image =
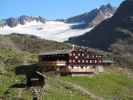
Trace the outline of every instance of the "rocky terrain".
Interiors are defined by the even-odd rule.
[[[66,22],[70,23],[77,22],[82,22],[83,23],[81,28],[90,27],[95,27],[96,26],[100,23],[106,19],[110,18],[111,17],[112,17],[116,10],[117,9],[110,4],[106,4],[108,5],[103,5],[99,8],[97,8],[89,12],[84,13],[80,15],[72,17],[67,19]],[[77,27],[72,27],[75,28]]]

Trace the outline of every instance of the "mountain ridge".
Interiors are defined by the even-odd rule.
[[[95,48],[104,49],[106,49],[107,50],[112,43],[117,41],[119,39],[117,38],[123,39],[129,37],[130,37],[131,34],[129,35],[130,34],[125,34],[121,31],[123,30],[127,31],[125,30],[131,31],[130,33],[132,33],[133,31],[132,27],[133,25],[132,15],[133,16],[132,10],[133,8],[132,9],[133,4],[131,0],[131,2],[127,0],[125,0],[120,6],[116,12],[112,18],[111,16],[111,18],[104,21],[89,32],[88,32],[83,35],[72,38],[69,39],[71,43],[76,43],[77,40],[77,44],[87,46],[91,46]]]
[[[92,29],[104,20],[111,17],[112,16],[114,11],[114,7],[113,7],[109,4],[106,5],[102,5],[99,9],[94,9],[92,12],[84,14],[79,15],[80,19],[80,21],[71,22],[67,21],[70,19],[60,20],[48,20],[44,18],[39,16],[37,17],[35,17],[23,15],[19,17],[15,18],[13,17],[6,19],[2,22],[0,22],[4,25],[0,24],[0,34],[9,34],[13,33],[26,34],[34,35],[44,39],[58,41],[58,42],[62,42],[66,41],[71,37],[79,36],[84,34]],[[90,19],[91,18],[88,16],[94,17]],[[89,23],[88,21],[89,19]]]
[[[104,20],[109,18],[113,16],[113,15],[116,10],[117,9],[110,4],[106,4],[108,5],[103,5],[98,8],[95,9],[90,11],[91,12],[87,12],[73,17],[67,19],[66,22],[70,23],[75,22],[84,22],[85,24],[84,28],[85,27],[90,26],[95,26],[102,22]]]
[[[16,27],[18,24],[23,25],[27,23],[25,22],[30,22],[35,21],[43,23],[45,23],[46,19],[44,19],[44,18],[39,16],[37,17],[30,16],[24,15],[23,15],[19,17],[12,17],[5,19],[5,21],[4,25],[6,25],[10,27]]]

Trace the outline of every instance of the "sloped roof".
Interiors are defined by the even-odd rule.
[[[79,51],[85,52],[89,52],[93,54],[99,54],[97,52],[91,49],[83,47],[73,47],[72,49],[68,49],[60,50],[53,51],[41,53],[39,54],[40,56],[43,55],[50,55],[63,54],[68,54],[73,51],[77,51],[81,52]]]
[[[68,54],[72,51],[67,49],[65,50],[59,50],[51,52],[41,53],[38,55],[50,55],[63,54]]]

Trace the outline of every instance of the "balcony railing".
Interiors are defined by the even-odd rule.
[[[95,72],[97,70],[94,68],[86,68],[76,67],[78,68],[74,67],[76,68],[64,68],[59,71],[62,72]]]
[[[48,61],[44,62],[40,62],[42,66],[43,65],[47,65],[58,66],[66,66],[66,61]]]

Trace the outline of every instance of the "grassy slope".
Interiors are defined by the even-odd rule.
[[[122,72],[116,71],[117,70],[116,68],[114,72],[114,70],[112,71],[113,70],[103,73],[102,73],[99,75],[97,75],[93,77],[63,77],[62,79],[66,81],[73,82],[71,83],[77,84],[84,87],[85,88],[89,91],[90,91],[96,95],[102,97],[106,100],[114,100],[112,99],[119,100],[133,100],[133,79],[131,78],[126,74]]]
[[[128,73],[124,73],[119,71],[118,72],[116,68],[115,70],[110,70],[106,72],[99,75],[93,76],[95,77],[63,77],[59,78],[60,80],[70,82],[73,84],[79,85],[95,95],[103,98],[106,100],[112,100],[113,98],[114,97],[121,100],[132,100],[133,98],[133,79],[128,77]],[[14,50],[6,49],[2,50],[1,48],[0,53],[0,58],[3,58],[0,60],[7,63],[1,64],[3,63],[0,64],[1,72],[5,72],[0,74],[0,96],[3,96],[7,98],[7,99],[4,100],[13,100],[16,98],[22,98],[25,100],[31,100],[32,96],[30,91],[22,89],[16,89],[10,88],[10,86],[16,83],[20,83],[24,78],[20,76],[16,76],[14,73],[14,68],[19,65],[26,62],[28,63],[32,62],[36,62],[37,60],[35,55],[27,52],[18,52]],[[91,97],[81,95],[81,92],[78,90],[73,90],[69,84],[63,84],[58,81],[57,78],[50,78],[52,77],[48,78],[48,86],[45,88],[47,88],[43,95],[44,99],[49,100],[93,100]],[[14,62],[15,60],[15,64]]]
[[[46,94],[44,97],[45,100],[93,100],[89,98],[91,97],[88,97],[84,96],[78,95],[80,94],[76,91],[71,90],[73,89],[68,89],[60,83],[57,79],[53,78],[49,78],[48,81],[47,93]]]
[[[5,36],[0,35],[0,97],[6,97],[7,100],[13,100],[17,97],[21,97],[25,99],[26,100],[30,100],[31,98],[31,92],[23,89],[14,89],[10,87],[16,83],[20,83],[25,79],[21,76],[16,76],[14,72],[14,69],[18,66],[25,64],[33,64],[37,62],[38,58],[37,59],[37,54],[40,52],[47,52],[51,50],[55,50],[68,48],[71,47],[62,43],[59,43],[51,41],[43,40],[33,36],[23,35],[14,34]]]
[[[13,84],[21,82],[24,78],[20,76],[16,76],[14,72],[14,68],[20,65],[27,63],[33,63],[37,62],[37,56],[34,54],[29,53],[27,52],[23,52],[17,51],[14,49],[0,49],[0,96],[8,97],[6,96],[10,95],[9,96],[11,95],[12,96],[8,98],[7,100],[10,98],[11,100],[11,97],[15,97],[13,96],[17,95],[17,91],[12,90],[14,91],[10,94],[10,86],[15,85]]]
[[[58,78],[51,78],[53,77],[48,78],[48,85],[46,86],[46,90],[43,94],[44,99],[49,100],[93,100],[93,98],[85,95],[83,97],[83,95],[79,89],[74,89],[73,85],[77,85],[91,93],[106,100],[112,100],[114,96],[117,100],[132,100],[133,98],[133,79],[128,77],[128,73],[124,73],[116,70],[110,70],[106,72],[99,75],[97,75],[91,78],[92,77],[63,77],[56,79]],[[31,100],[32,96],[30,91],[25,89],[10,88],[13,84],[18,83],[22,83],[20,82],[24,81],[24,77],[20,76],[16,76],[14,73],[14,68],[17,66],[22,65],[26,63],[33,63],[37,62],[37,55],[33,53],[29,53],[34,51],[34,47],[30,47],[26,46],[28,48],[25,50],[23,50],[23,45],[25,49],[25,44],[24,46],[25,40],[28,46],[30,44],[29,43],[33,44],[34,43],[36,39],[31,40],[33,39],[30,37],[23,37],[22,41],[18,41],[21,37],[16,36],[17,35],[13,36],[12,38],[6,37],[1,37],[0,42],[0,92],[0,97],[5,97],[5,99],[3,100],[20,100],[14,98],[22,98],[25,100]],[[43,48],[47,51],[49,51],[49,49],[53,50],[53,48],[56,49],[60,46],[55,44],[55,46],[51,48],[47,49]],[[66,84],[65,82],[70,82],[73,84]],[[63,81],[64,83],[61,83],[59,80]],[[38,45],[40,45],[40,42],[38,42]],[[20,42],[21,46],[18,46]],[[29,51],[31,48],[33,51]],[[41,48],[38,49],[42,49],[42,46]],[[28,42],[29,41],[30,41],[32,42]]]
[[[41,39],[37,37],[30,35],[25,35],[15,34],[16,33],[9,35],[0,35],[0,48],[15,48],[19,50],[24,51],[35,53],[46,52],[50,51],[59,50],[71,48],[71,46],[67,44],[56,42],[43,39]]]

